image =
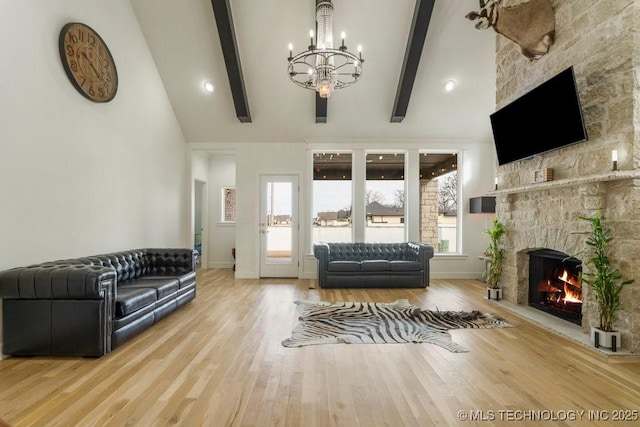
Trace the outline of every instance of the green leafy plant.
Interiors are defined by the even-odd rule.
[[[635,280],[623,280],[620,270],[613,267],[608,253],[610,244],[613,240],[610,229],[603,225],[601,213],[597,212],[593,217],[580,217],[581,220],[588,221],[592,228],[586,241],[589,248],[585,264],[591,267],[590,271],[584,272],[582,276],[582,282],[586,283],[593,290],[599,313],[599,329],[608,332],[613,331],[613,325],[621,308],[620,294],[623,288]]]
[[[488,287],[496,289],[499,285],[502,274],[504,256],[503,239],[506,233],[504,225],[500,222],[498,218],[494,218],[492,228],[487,229],[486,233],[489,237],[489,242],[484,254],[488,259],[489,264],[487,274],[487,281]]]

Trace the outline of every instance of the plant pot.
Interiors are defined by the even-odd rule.
[[[621,333],[616,331],[604,331],[598,328],[592,327],[591,330],[591,342],[594,347],[599,348],[604,348],[609,349],[613,352],[616,352],[618,347],[620,346],[621,338]]]
[[[499,301],[502,297],[502,289],[500,288],[493,288],[487,287],[487,299]]]

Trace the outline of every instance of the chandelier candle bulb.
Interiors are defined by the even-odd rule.
[[[612,169],[613,171],[617,171],[618,169],[618,154],[617,150],[612,150],[611,154],[612,160]]]

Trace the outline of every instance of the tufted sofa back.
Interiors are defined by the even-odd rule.
[[[345,260],[357,261],[383,259],[391,261],[398,260],[417,260],[417,250],[410,247],[410,243],[329,243],[329,262]]]
[[[195,270],[194,257],[193,251],[189,249],[138,249],[72,259],[49,262],[41,265],[42,266],[77,265],[87,265],[113,268],[117,275],[118,282],[139,278],[141,276],[150,274],[163,275],[174,274],[178,275],[187,273]]]

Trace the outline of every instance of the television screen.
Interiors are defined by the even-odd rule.
[[[499,165],[503,165],[514,161],[523,159],[568,145],[587,140],[587,135],[583,120],[581,107],[572,66],[490,115],[491,123]]]

